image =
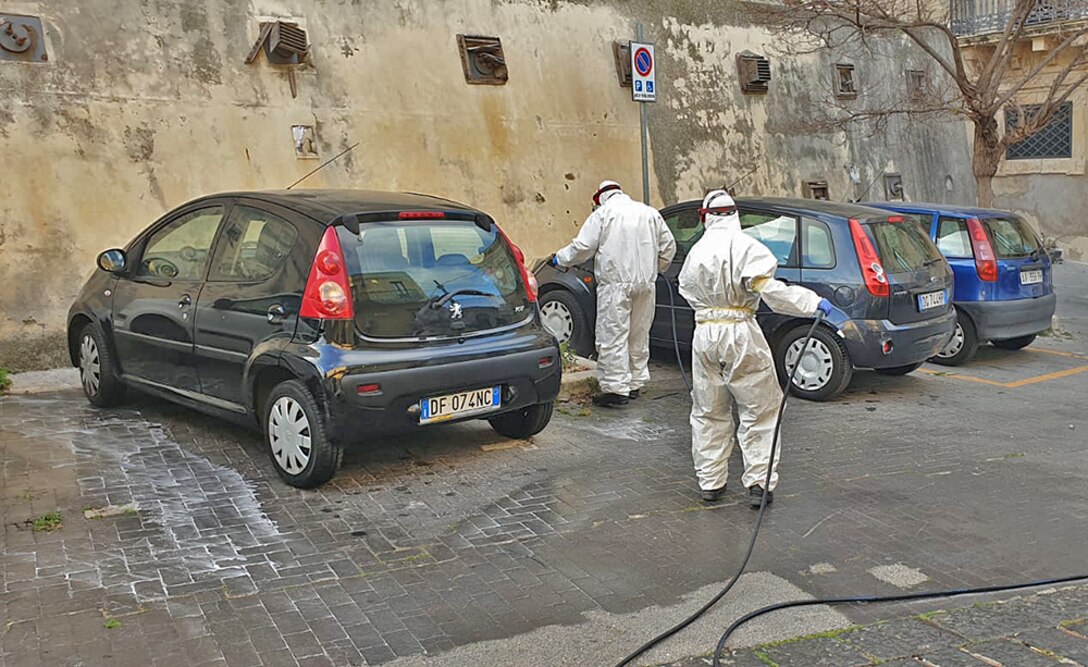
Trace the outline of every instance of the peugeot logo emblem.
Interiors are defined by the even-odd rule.
[[[461,304],[455,302],[451,302],[448,307],[450,314],[451,320],[461,320],[463,317],[463,310]]]

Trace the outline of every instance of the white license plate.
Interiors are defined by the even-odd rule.
[[[946,291],[939,291],[918,295],[918,302],[919,310],[926,310],[946,305],[947,301]]]
[[[463,417],[486,413],[499,409],[501,405],[501,385],[493,387],[473,390],[435,397],[424,398],[420,403],[421,410],[419,423],[422,425],[441,422]]]
[[[1020,272],[1020,280],[1022,285],[1041,284],[1043,280],[1043,272],[1040,270],[1026,270]]]

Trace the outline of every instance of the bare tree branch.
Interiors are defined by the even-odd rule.
[[[1064,0],[1053,6],[1053,0],[997,0],[993,3],[972,3],[968,0],[783,0],[784,4],[748,3],[758,22],[789,35],[789,52],[816,54],[857,48],[879,53],[881,37],[907,38],[931,64],[936,75],[928,79],[945,87],[942,95],[923,99],[881,99],[871,90],[844,104],[835,104],[835,90],[806,125],[843,130],[858,126],[880,132],[893,118],[912,119],[942,115],[968,118],[975,125],[972,164],[983,206],[992,200],[992,181],[1009,144],[1022,141],[1047,127],[1075,92],[1088,85],[1088,47],[1082,45],[1088,35],[1088,25],[1077,23],[1073,28],[1064,20],[1088,18],[1078,8],[1088,8],[1088,0]],[[1058,44],[1047,53],[1034,54],[1026,72],[1010,77],[1012,64],[1030,35],[1058,35]],[[995,30],[971,37],[962,37],[952,23],[959,18],[966,26],[976,19]],[[1017,113],[1015,126],[1002,133],[997,120],[1003,108]],[[1041,88],[1029,113],[1025,113],[1020,101],[1028,89]],[[975,16],[976,7],[986,4],[993,15]],[[902,86],[901,97],[910,97],[909,86]]]
[[[996,95],[1003,75],[1015,52],[1015,44],[1022,34],[1028,19],[1036,4],[1036,0],[1017,0],[1016,6],[1009,21],[1008,21],[989,61],[983,68],[979,76],[979,86],[988,100]]]
[[[1037,77],[1078,39],[1088,34],[1088,26],[1086,26],[1065,39],[1061,44],[1051,50],[1050,54],[1036,65],[1031,71],[1020,79],[1017,84],[1009,88],[994,104],[995,109],[999,109],[1006,104],[1020,92],[1027,85],[1037,80]],[[1074,62],[1080,59],[1076,58]]]

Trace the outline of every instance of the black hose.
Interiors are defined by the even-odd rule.
[[[730,636],[743,625],[760,616],[784,609],[822,605],[832,606],[837,605],[912,601],[1012,591],[1088,580],[1088,573],[1064,577],[1045,579],[1019,583],[972,588],[963,588],[880,596],[861,596],[839,597],[793,601],[774,604],[752,611],[733,622],[725,631],[717,643],[713,658],[713,667],[721,667],[721,655]],[[747,550],[738,570],[721,591],[694,613],[646,643],[618,663],[616,667],[624,667],[652,648],[686,628],[703,615],[726,595],[734,586],[746,569],[754,550],[765,512],[768,494],[764,493]],[[798,368],[815,330],[823,318],[823,313],[818,313],[806,335],[798,361],[792,370],[781,400],[775,427],[767,476],[764,489],[769,489],[774,467],[774,463],[785,405]],[[679,346],[676,322],[676,308],[671,286],[666,280],[666,289],[670,300],[674,347],[684,382],[690,392],[693,387],[684,372]]]
[[[760,616],[783,609],[819,605],[833,605],[857,603],[875,603],[920,600],[952,597],[957,596],[1011,591],[1088,580],[1088,573],[1058,578],[1046,579],[1014,584],[920,592],[885,596],[861,596],[815,599],[785,602],[767,606],[744,615],[729,626],[718,642],[714,655],[713,663],[714,667],[721,667],[721,656],[727,640],[739,627]]]
[[[659,274],[658,279],[665,283],[665,289],[670,301],[670,310],[673,336],[674,348],[679,369],[684,383],[690,393],[692,390],[692,383],[688,378],[685,371],[682,357],[679,346],[677,330],[676,311],[675,299],[672,292],[672,287],[664,275]]]
[[[677,624],[645,643],[617,664],[616,667],[626,667],[635,659],[665,640],[671,637],[687,627],[703,615],[725,596],[734,586],[746,569],[754,550],[767,505],[775,464],[775,460],[784,410],[792,384],[808,346],[817,327],[823,318],[823,312],[818,312],[805,338],[798,361],[790,373],[788,381],[780,402],[772,443],[767,474],[764,486],[765,492],[762,497],[755,523],[747,550],[739,568],[723,589],[695,612]],[[670,286],[666,285],[672,307],[673,319],[673,336],[678,362],[683,374],[683,362],[680,357],[675,316],[675,303]],[[684,379],[690,391],[691,387],[685,374]]]

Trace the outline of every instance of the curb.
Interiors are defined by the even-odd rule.
[[[7,395],[23,395],[76,389],[80,388],[79,370],[74,368],[64,368],[42,371],[33,371],[14,374],[10,375],[11,385],[8,390]]]
[[[586,369],[574,372],[564,372],[562,377],[560,391],[557,400],[570,400],[574,395],[589,393],[591,380],[597,377],[597,365],[594,361],[580,357],[575,357],[577,364]]]

